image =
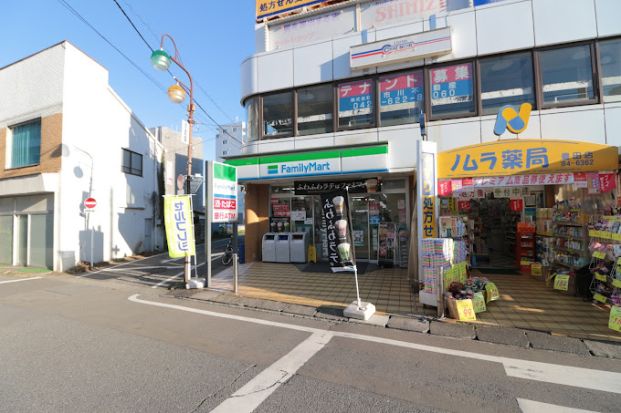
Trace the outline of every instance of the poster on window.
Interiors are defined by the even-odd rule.
[[[364,80],[342,84],[338,85],[338,92],[339,100],[338,105],[340,118],[349,117],[360,115],[366,115],[371,113],[372,109],[372,102],[373,82],[368,79]]]
[[[430,70],[431,89],[431,100],[432,106],[452,104],[471,101],[473,97],[473,88],[472,65],[468,64],[454,65]]]
[[[422,104],[424,93],[423,88],[424,82],[422,72],[407,73],[389,76],[385,76],[380,79],[380,111],[382,112],[413,109]]]

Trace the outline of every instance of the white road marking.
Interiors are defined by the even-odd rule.
[[[12,280],[0,281],[0,284],[4,284],[20,282],[25,281],[40,279],[44,278],[42,277],[39,276],[35,277],[25,278]]]
[[[612,372],[595,370],[569,366],[565,366],[522,360],[514,360],[502,362],[507,376],[512,377],[584,388],[615,393],[621,393],[621,374]]]
[[[234,393],[217,407],[210,412],[215,413],[226,413],[230,412],[243,413],[249,413],[253,411],[279,387],[290,379],[302,366],[325,346],[334,335],[326,330],[320,333],[314,333],[308,338],[302,342],[291,351],[268,367]]]
[[[545,403],[530,400],[517,398],[518,404],[522,412],[527,413],[539,413],[543,412],[550,413],[598,413],[590,410],[577,409],[568,407]]]
[[[184,271],[182,271],[162,281],[157,284],[152,286],[151,288],[157,288],[162,286],[167,283],[184,274]]]
[[[91,276],[105,271],[109,271],[119,267],[125,266],[134,263],[146,260],[160,255],[167,254],[167,252],[163,252],[152,256],[141,258],[136,260],[130,261],[113,266],[108,268],[104,268],[100,270],[91,272],[88,272],[79,276],[78,277],[78,278]]]
[[[116,268],[116,267],[105,270],[100,270],[102,271],[111,272],[132,271],[138,271],[150,269],[165,269],[163,270],[176,269],[183,268],[183,266],[181,265],[177,265],[175,266],[146,266],[142,267],[120,268]]]
[[[495,356],[413,343],[379,337],[343,332],[331,332],[334,336],[365,341],[452,356],[498,363],[503,365],[507,374],[512,377],[603,391],[621,394],[621,373],[551,364],[511,358]],[[139,299],[139,294],[134,294],[127,299],[133,302],[209,316],[268,326],[307,332],[313,334],[325,332],[327,330],[242,316],[221,313],[177,305]]]

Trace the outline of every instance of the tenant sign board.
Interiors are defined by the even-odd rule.
[[[256,17],[258,21],[268,17],[272,17],[306,7],[322,3],[325,3],[329,0],[286,0],[282,1],[274,0],[256,0]]]
[[[370,43],[350,47],[350,67],[353,69],[359,69],[421,59],[428,57],[446,54],[451,52],[451,32],[449,27],[441,29],[388,39]]]

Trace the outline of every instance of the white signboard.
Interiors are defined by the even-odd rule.
[[[451,52],[451,34],[449,27],[406,36],[404,36],[350,47],[350,67],[353,69],[358,69],[413,60],[418,60],[423,58],[445,54]]]
[[[213,187],[211,204],[212,208],[212,223],[232,223],[237,222],[238,218],[237,211],[238,194],[237,187],[237,172],[235,167],[233,166],[213,161],[211,175],[213,178],[212,183]]]
[[[378,28],[383,26],[415,21],[425,19],[432,15],[436,15],[446,11],[446,0],[381,0],[366,3],[361,5],[362,29]]]
[[[283,49],[328,39],[348,33],[352,32],[355,27],[355,9],[351,7],[303,19],[299,19],[285,23],[269,25],[269,50]]]

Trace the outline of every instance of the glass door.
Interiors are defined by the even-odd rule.
[[[369,214],[368,201],[366,197],[354,196],[351,199],[351,206],[350,204],[352,223],[352,241],[354,245],[355,256],[356,260],[367,261],[370,259],[370,247]]]

